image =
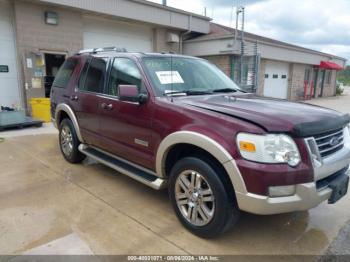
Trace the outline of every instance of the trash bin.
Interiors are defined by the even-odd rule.
[[[31,98],[29,104],[31,105],[32,111],[32,117],[36,119],[41,120],[45,122],[49,122],[51,121],[50,102],[50,98]]]

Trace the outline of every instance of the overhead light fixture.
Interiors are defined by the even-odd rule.
[[[48,11],[46,11],[45,14],[45,23],[51,25],[58,25],[59,16],[58,15],[56,12]]]

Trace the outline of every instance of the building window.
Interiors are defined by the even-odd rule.
[[[278,78],[278,74],[273,74],[273,78],[276,79]]]
[[[269,74],[265,74],[265,79],[268,79],[269,78]]]
[[[304,81],[308,83],[310,82],[311,73],[311,69],[309,68],[308,67],[305,71]]]
[[[282,75],[281,77],[282,79],[286,79],[287,77],[287,75]]]

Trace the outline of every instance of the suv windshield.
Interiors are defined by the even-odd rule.
[[[208,94],[220,92],[235,92],[240,89],[236,84],[219,69],[214,65],[202,59],[179,57],[147,57],[142,59],[143,63],[158,96],[171,95],[193,95]]]

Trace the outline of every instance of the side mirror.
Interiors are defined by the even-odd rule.
[[[137,86],[135,85],[120,85],[118,86],[118,90],[119,100],[121,101],[134,102],[142,104],[146,102],[148,98],[149,97],[145,94],[140,94]]]

